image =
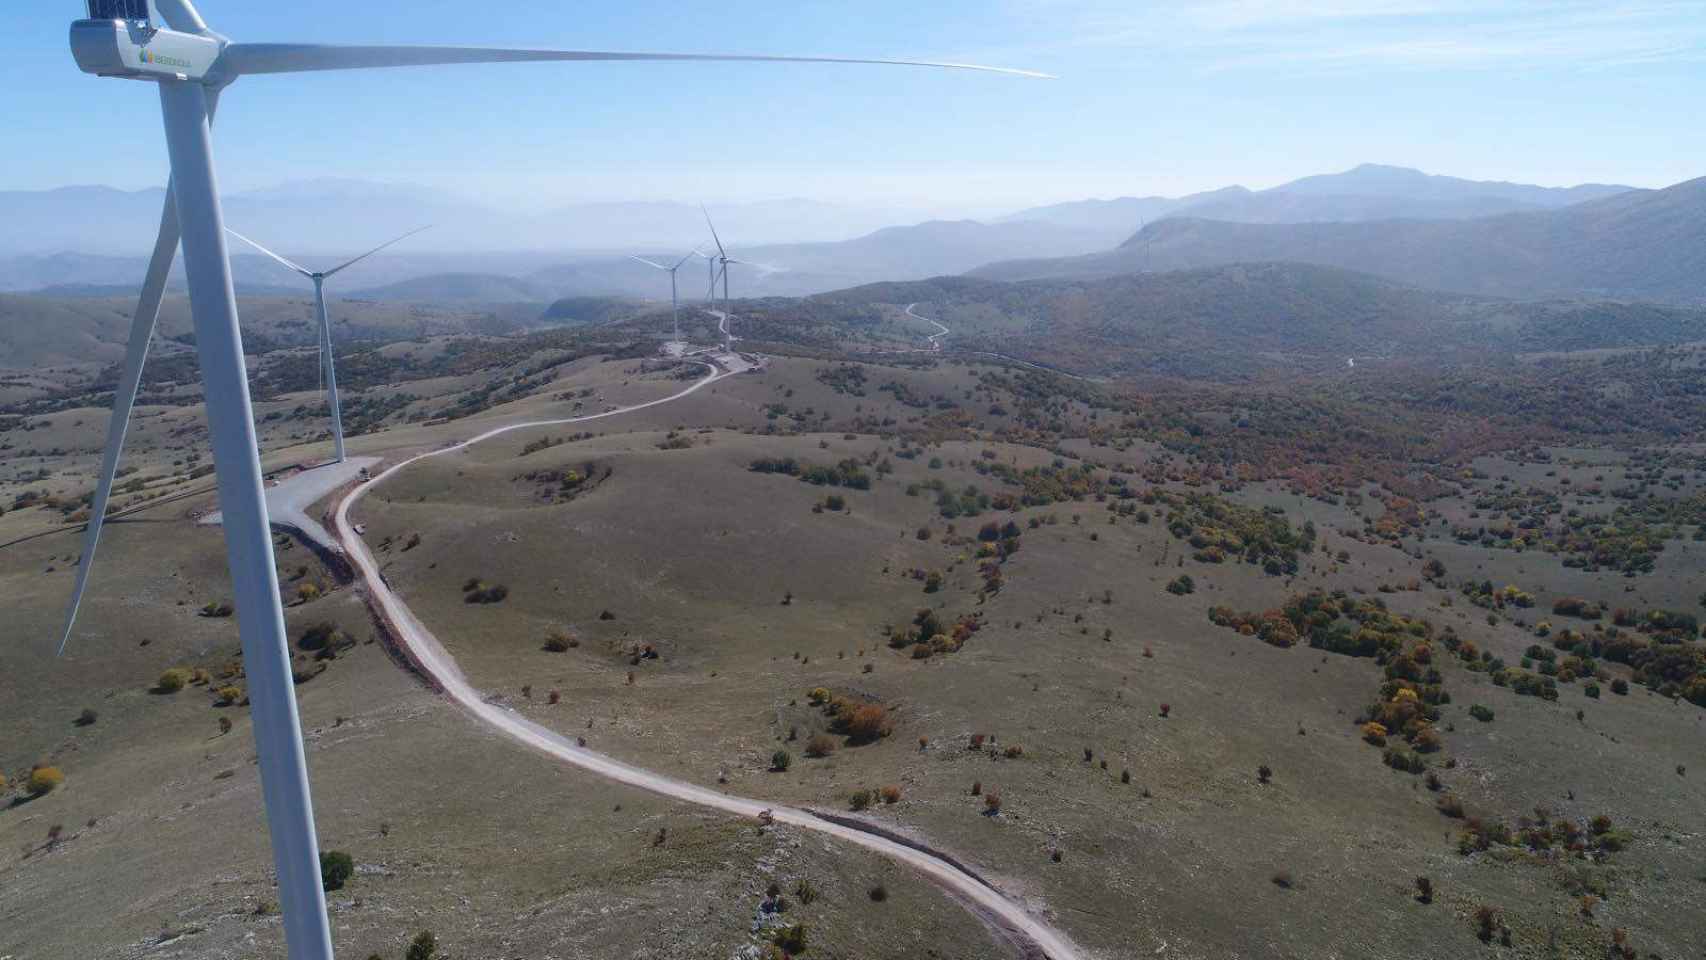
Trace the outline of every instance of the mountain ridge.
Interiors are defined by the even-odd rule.
[[[970,272],[976,276],[1007,280],[1108,277],[1126,273],[1191,269],[1242,262],[1288,261],[1349,269],[1431,289],[1512,298],[1588,296],[1706,303],[1706,176],[1657,190],[1629,191],[1552,210],[1513,213],[1470,220],[1393,220],[1337,223],[1251,224],[1178,217],[1150,223],[1112,250],[1086,256],[997,262]]]

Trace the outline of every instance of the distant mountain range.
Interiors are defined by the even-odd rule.
[[[1004,217],[1004,221],[1041,221],[1101,235],[1111,246],[1150,222],[1167,217],[1185,217],[1246,223],[1296,223],[1398,219],[1450,220],[1553,209],[1634,190],[1627,186],[1591,184],[1560,188],[1432,175],[1408,168],[1365,163],[1344,173],[1310,176],[1259,192],[1236,186],[1180,197],[1127,197],[1110,200],[1089,200],[1028,209]]]
[[[1464,220],[1399,220],[1329,223],[1251,224],[1178,217],[1149,224],[1114,250],[1084,256],[997,263],[973,272],[979,276],[1004,280],[1104,277],[1137,272],[1188,269],[1240,262],[1291,261],[1341,267],[1439,290],[1507,297],[1596,296],[1706,303],[1706,177],[1658,190],[1628,191],[1562,208]]]
[[[1164,269],[1238,260],[1302,259],[1294,238],[1346,228],[1346,259],[1322,253],[1323,261],[1426,284],[1449,271],[1383,269],[1378,238],[1359,251],[1360,237],[1452,236],[1499,214],[1537,215],[1645,196],[1651,192],[1605,185],[1553,188],[1433,176],[1405,168],[1365,165],[1343,173],[1309,177],[1262,192],[1235,187],[1179,198],[1126,198],[1033,208],[993,221],[935,220],[903,226],[882,226],[893,211],[801,200],[721,206],[713,210],[730,253],[750,263],[732,269],[735,296],[802,296],[884,280],[909,280],[970,271],[995,262],[1026,260],[1015,276],[1122,272],[1147,266]],[[426,222],[436,228],[372,259],[337,281],[333,294],[356,299],[437,302],[544,302],[571,296],[667,297],[668,278],[626,256],[677,257],[709,239],[699,207],[683,203],[599,203],[509,215],[415,186],[321,179],[227,196],[227,222],[302,263],[327,265]],[[0,291],[45,291],[58,294],[121,293],[140,282],[164,192],[76,187],[35,193],[0,193],[0,252]],[[287,294],[302,282],[273,261],[233,249],[233,268],[240,292],[251,295]],[[1483,256],[1484,282],[1450,287],[1493,293],[1557,289],[1556,283],[1512,276],[1508,258]],[[702,298],[701,260],[681,271],[682,297]],[[1129,249],[1108,251],[1147,223],[1141,258]],[[1579,288],[1609,291],[1633,289],[1609,269],[1610,282]],[[1239,229],[1241,225],[1272,225],[1269,231]],[[1153,239],[1170,238],[1171,255]],[[1007,266],[983,275],[1006,278]],[[1407,239],[1396,239],[1398,259]]]
[[[984,224],[974,221],[932,221],[912,226],[890,227],[842,242],[737,246],[730,242],[730,255],[746,262],[731,267],[731,292],[736,296],[796,296],[888,279],[913,279],[965,272],[988,262],[1015,257],[1054,257],[1087,253],[1107,246],[1089,234],[1047,224],[1025,223]],[[564,296],[624,296],[667,299],[669,278],[652,268],[617,254],[471,253],[463,256],[386,252],[365,262],[327,287],[334,297],[432,302],[547,302]],[[135,288],[146,267],[146,258],[67,254],[0,257],[0,291],[31,291],[70,295],[116,293]],[[305,287],[303,280],[271,259],[233,247],[232,269],[240,294],[273,295]],[[696,259],[681,269],[678,286],[683,300],[703,298],[708,283],[704,260]],[[653,259],[679,259],[686,250],[637,244],[635,252]],[[283,252],[310,267],[334,264],[336,257],[299,255],[287,248]],[[173,287],[182,287],[181,263],[175,269]]]
[[[435,229],[410,242],[406,250],[456,253],[544,251],[555,252],[624,251],[635,246],[710,243],[704,217],[697,202],[603,202],[545,206],[522,213],[505,211],[417,185],[323,178],[224,196],[227,224],[282,252],[355,253],[420,226],[433,223]],[[41,255],[71,251],[84,254],[131,255],[151,249],[163,205],[163,188],[127,191],[102,186],[78,186],[42,191],[0,191],[0,256]],[[837,240],[853,237],[908,218],[907,210],[879,205],[834,204],[801,198],[736,204],[710,203],[725,241],[737,239],[746,244]]]

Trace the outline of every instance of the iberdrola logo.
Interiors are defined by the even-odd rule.
[[[154,53],[148,48],[140,48],[139,55],[141,63],[145,64],[179,68],[188,68],[192,66],[190,62],[180,58],[169,56],[161,56]]]

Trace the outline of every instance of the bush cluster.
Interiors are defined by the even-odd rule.
[[[872,479],[859,461],[854,459],[845,459],[832,466],[814,465],[790,458],[760,458],[751,462],[748,469],[753,472],[791,476],[815,485],[824,485],[862,490],[870,490]]]
[[[1439,750],[1443,742],[1434,727],[1440,716],[1439,707],[1451,701],[1435,661],[1435,629],[1429,621],[1393,614],[1379,598],[1355,600],[1343,591],[1314,591],[1290,598],[1283,606],[1260,613],[1237,613],[1227,606],[1212,607],[1207,614],[1213,623],[1286,649],[1306,642],[1310,647],[1348,656],[1373,658],[1385,668],[1378,698],[1357,718],[1363,740],[1384,750],[1383,759],[1389,766],[1417,774],[1426,770],[1424,755]],[[1438,641],[1450,648],[1457,640],[1448,630]],[[1404,743],[1389,745],[1389,738],[1400,738]]]
[[[1258,509],[1239,505],[1212,494],[1197,492],[1182,494],[1156,493],[1157,501],[1171,507],[1168,525],[1169,533],[1192,546],[1199,561],[1217,563],[1239,558],[1248,564],[1259,565],[1271,576],[1294,575],[1299,570],[1298,557],[1314,552],[1316,532],[1311,521],[1295,531],[1279,508]]]
[[[908,625],[893,628],[889,633],[889,645],[896,649],[909,649],[914,659],[925,659],[932,656],[956,653],[982,626],[981,614],[963,615],[950,624],[943,621],[936,611],[926,608],[919,608]]]

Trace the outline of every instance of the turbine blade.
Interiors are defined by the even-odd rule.
[[[156,10],[171,29],[181,32],[206,35],[210,32],[206,24],[191,3],[180,0],[155,0],[154,6]]]
[[[674,266],[669,268],[672,272],[678,269],[690,259],[698,252],[695,250],[682,257]]]
[[[670,268],[662,264],[640,257],[631,255],[630,259],[634,260],[661,270],[669,270]]]
[[[181,227],[177,212],[175,187],[169,181],[156,243],[142,286],[127,346],[127,358],[114,401],[102,466],[74,586],[57,655],[64,654],[90,576],[119,459],[170,269],[181,239]],[[220,94],[216,87],[207,94],[207,120],[211,127],[218,109]],[[188,3],[171,4],[180,16],[194,18],[196,24],[201,23]],[[194,24],[181,26],[175,21],[171,24],[177,29],[194,32]]]
[[[431,225],[427,225],[408,232],[373,249],[324,272],[322,276],[328,278],[361,261],[393,245],[429,229]]]
[[[226,227],[228,233],[265,255],[303,276],[312,278],[313,273],[305,268],[268,249],[257,242],[232,229]]]
[[[702,209],[708,225],[716,242],[720,256],[726,261],[726,252],[723,248],[712,221],[705,206],[701,204]]]
[[[174,190],[169,184],[156,243],[147,271],[130,331],[123,373],[115,391],[107,439],[97,486],[85,532],[84,543],[57,655],[64,655],[92,569],[118,464],[165,287],[180,239],[180,231]]]
[[[300,43],[232,43],[226,47],[219,63],[233,75],[243,75],[479,63],[569,61],[698,61],[862,64],[924,67],[979,71],[1053,80],[1051,75],[1031,71],[952,62],[868,58],[606,51],[406,45],[343,45]]]

